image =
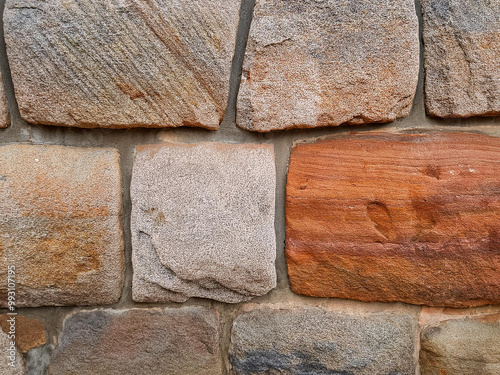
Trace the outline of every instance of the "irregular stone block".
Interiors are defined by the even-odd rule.
[[[6,314],[0,314],[0,327],[5,333],[9,334],[11,326],[14,325],[15,329],[15,341],[16,345],[21,352],[25,353],[33,348],[47,344],[45,326],[43,322],[36,319],[32,319],[22,315],[18,315],[14,316]],[[15,323],[10,323],[13,317]]]
[[[475,1],[461,0],[422,0],[425,79],[425,100],[427,112],[430,116],[447,117],[493,116],[500,114],[500,0],[479,0]]]
[[[70,147],[37,145],[12,145],[0,147],[0,306],[6,307],[10,283],[14,284],[16,306],[75,305],[110,304],[118,301],[123,284],[124,262],[121,217],[121,178],[119,166],[119,155],[116,149]]]
[[[289,1],[257,0],[255,6],[245,58],[238,101],[237,123],[242,128],[253,131],[264,132],[280,129],[317,127],[392,121],[409,114],[413,101],[419,72],[419,52],[418,23],[413,0],[363,0],[354,2],[347,0],[308,1],[296,0]]]
[[[421,351],[420,358],[421,374],[426,375],[440,375],[444,374],[463,375],[475,374],[488,375],[500,375],[500,314],[477,317],[454,319],[442,322],[436,326],[425,327],[421,335]]]
[[[51,360],[48,370],[49,375],[83,374],[106,375],[166,374],[173,375],[197,374],[202,375],[222,375],[222,363],[219,346],[219,323],[217,313],[211,309],[199,307],[184,307],[179,309],[141,309],[119,310],[96,310],[81,312],[71,316],[65,320],[63,329]]]
[[[224,115],[228,97],[231,62],[234,51],[240,0],[146,1],[136,0],[104,1],[94,0],[77,0],[69,3],[64,0],[7,0],[4,17],[6,45],[17,100],[22,117],[30,123],[65,126],[118,128],[141,127],[175,127],[183,125],[217,129]]]
[[[133,300],[143,302],[184,301],[191,297],[209,298],[225,302],[235,303],[264,294],[276,286],[276,273],[274,263],[276,254],[274,223],[275,189],[275,167],[272,145],[234,145],[218,143],[184,144],[173,143],[138,147],[133,170],[131,186],[132,212],[131,216],[133,277]]]
[[[291,151],[287,187],[286,214],[287,227],[286,254],[291,287],[296,293],[322,297],[333,297],[371,301],[396,301],[433,306],[464,307],[500,303],[500,167],[500,139],[483,135],[462,133],[401,134],[366,133],[340,137],[309,144],[298,144]]]
[[[276,306],[275,308],[257,308],[243,313],[236,318],[233,325],[229,355],[233,374],[332,374],[383,375],[392,374],[411,375],[415,374],[414,339],[416,328],[416,319],[408,315],[384,313],[369,313],[362,315],[347,314],[325,308]]]
[[[25,361],[22,355],[18,350],[14,343],[9,337],[9,335],[0,330],[0,346],[2,349],[4,357],[0,362],[0,375],[26,375],[27,371]]]

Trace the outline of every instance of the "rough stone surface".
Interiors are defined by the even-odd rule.
[[[271,308],[265,307],[255,309],[240,315],[235,319],[231,335],[230,358],[233,374],[310,374],[335,375],[339,374],[376,375],[398,374],[405,375],[415,374],[414,345],[414,338],[417,320],[407,315],[383,313],[356,315],[343,313],[323,308],[306,307],[292,308]]]
[[[48,371],[49,375],[85,374],[104,375],[140,374],[163,375],[186,375],[190,374],[209,375],[222,375],[221,356],[219,350],[219,333],[218,314],[213,310],[200,307],[185,307],[178,309],[164,309],[96,310],[77,313],[66,320],[57,346],[52,357]]]
[[[425,77],[425,92],[427,113],[432,116],[445,117],[460,117],[500,115],[500,0],[422,0]]]
[[[257,0],[244,63],[238,102],[237,124],[244,129],[260,132],[291,128],[306,128],[322,126],[335,126],[344,123],[355,124],[392,121],[409,114],[415,92],[419,68],[419,54],[418,23],[413,0],[363,0],[359,1],[339,0],[306,1],[300,0],[285,1]]]
[[[422,375],[468,375],[472,374],[491,375],[500,375],[500,314],[472,318],[456,319],[445,321],[438,325],[425,328],[421,335],[421,348],[420,363]]]
[[[118,152],[114,149],[96,148],[78,148],[57,146],[12,145],[0,147],[0,303],[4,308],[7,303],[7,266],[15,266],[16,306],[112,304],[119,299],[123,283],[124,261],[121,222],[121,181]]]
[[[27,373],[26,365],[22,355],[17,349],[14,344],[12,351],[11,350],[11,341],[8,335],[1,330],[0,331],[0,348],[2,348],[2,357],[0,361],[0,375],[26,375]],[[8,357],[12,354],[11,352],[15,352],[15,357],[13,362],[13,366],[10,365],[11,361]]]
[[[218,143],[184,144],[169,144],[138,147],[132,175],[131,192],[132,205],[131,224],[132,228],[133,296],[134,301],[171,301],[182,302],[191,297],[203,297],[233,303],[249,299],[266,293],[276,286],[276,273],[274,263],[276,255],[274,224],[275,190],[275,169],[273,148],[267,145],[234,145]]]
[[[133,0],[102,1],[98,0],[77,0],[69,3],[65,0],[7,0],[4,18],[6,46],[17,100],[22,117],[30,123],[85,127],[106,127],[110,128],[196,126],[217,130],[224,114],[227,102],[231,62],[234,51],[240,0],[204,0],[182,1],[153,0],[149,1]]]
[[[10,118],[7,106],[6,96],[5,95],[2,76],[0,73],[0,128],[4,128],[8,126],[10,122],[9,118]]]
[[[397,301],[434,306],[463,307],[500,303],[500,159],[500,139],[483,135],[461,133],[397,134],[366,133],[353,134],[309,144],[299,144],[292,149],[287,184],[286,218],[287,224],[286,254],[291,287],[297,293],[313,296],[346,298],[367,301]]]
[[[44,345],[47,343],[44,323],[36,319],[32,319],[22,315],[15,315],[15,339],[16,345],[21,352],[24,353],[33,348]],[[8,334],[11,326],[9,321],[12,317],[12,315],[2,314],[0,316],[0,326],[3,331]]]

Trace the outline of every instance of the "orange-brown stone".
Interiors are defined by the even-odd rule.
[[[44,323],[36,319],[32,319],[22,315],[15,315],[15,341],[16,345],[21,352],[25,353],[31,349],[46,344],[46,335]],[[11,325],[9,321],[14,316],[6,314],[0,314],[0,328],[7,334],[9,334]]]
[[[27,145],[12,145],[0,147],[0,306],[7,307],[9,291],[14,290],[16,307],[26,306],[111,304],[118,301],[123,284],[124,259],[121,220],[121,181],[118,152],[114,149]],[[8,281],[13,285],[8,290]]]
[[[296,293],[321,297],[333,297],[373,301],[395,301],[434,306],[463,307],[500,303],[500,139],[483,135],[460,133],[403,134],[366,133],[361,135],[350,135],[308,144],[298,144],[292,149],[288,176],[286,210],[287,230],[286,251],[291,287]]]

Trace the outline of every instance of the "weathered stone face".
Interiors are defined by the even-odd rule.
[[[425,77],[425,92],[427,113],[432,116],[449,117],[490,116],[500,114],[500,0],[479,0],[475,1],[461,0],[422,0]]]
[[[344,123],[355,124],[392,121],[409,113],[415,92],[419,68],[418,23],[413,0],[354,1],[344,0],[310,1],[295,0],[290,1],[257,0],[246,52],[238,101],[237,124],[244,129],[261,132],[282,129],[340,125]]]
[[[240,0],[151,1],[129,0],[111,1],[79,0],[69,3],[63,0],[9,0],[6,5],[4,19],[7,50],[17,100],[22,117],[30,123],[67,126],[121,128],[136,127],[175,127],[183,125],[217,129],[223,117],[227,102],[231,62],[234,51]]]
[[[0,375],[26,375],[27,373],[25,362],[21,354],[16,347],[11,345],[11,341],[6,333],[0,330],[0,346],[2,349],[4,358],[0,362]],[[7,358],[14,354],[14,358]],[[10,365],[12,362],[13,366]]]
[[[0,147],[0,244],[0,303],[3,308],[7,306],[8,267],[15,267],[15,278],[16,306],[71,305],[108,304],[116,302],[120,297],[123,284],[124,261],[121,222],[121,181],[118,152],[114,149],[80,148],[56,146],[12,145]]]
[[[464,307],[500,303],[500,168],[500,139],[477,134],[455,133],[405,134],[366,133],[341,137],[309,144],[299,144],[292,149],[288,171],[286,214],[287,227],[286,256],[291,287],[297,293],[313,296],[346,298],[367,301],[396,301],[433,306]]]
[[[213,310],[200,307],[185,307],[178,309],[93,310],[77,313],[66,320],[57,346],[52,357],[48,371],[50,375],[83,374],[110,375],[162,374],[180,375],[192,374],[209,375],[218,375],[222,373],[219,343],[219,335],[218,314]]]
[[[0,128],[4,128],[8,126],[10,122],[9,118],[10,118],[7,106],[6,96],[5,95],[2,76],[0,73]]]
[[[171,301],[182,302],[191,297],[202,297],[233,303],[249,299],[266,293],[276,286],[276,273],[274,265],[276,250],[274,226],[275,178],[274,156],[272,147],[265,145],[237,145],[210,143],[196,144],[167,144],[138,147],[133,170],[131,188],[132,210],[131,218],[134,274],[133,281],[133,297],[136,302]]]
[[[447,320],[436,326],[426,327],[422,332],[420,363],[422,375],[440,375],[444,374],[463,375],[475,374],[488,375],[496,375],[500,373],[500,314],[477,317]]]
[[[44,323],[41,321],[36,319],[32,319],[22,315],[14,315],[15,339],[16,345],[21,352],[24,353],[33,348],[44,345],[47,343]],[[12,326],[10,320],[14,316],[6,314],[0,314],[0,327],[5,333],[9,334],[11,326]]]
[[[272,308],[266,307],[253,309],[239,315],[234,322],[231,335],[230,356],[233,374],[335,374],[382,375],[393,374],[410,375],[415,373],[414,347],[413,337],[416,327],[416,318],[407,315],[383,313],[369,313],[361,315],[348,314],[325,308],[305,307],[288,307],[279,305]]]

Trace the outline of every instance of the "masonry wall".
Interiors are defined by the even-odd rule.
[[[500,109],[500,3],[496,1],[435,0],[361,1],[190,1],[73,1],[1,0],[0,63],[7,106],[0,135],[0,228],[2,329],[1,374],[500,374],[500,146],[498,124]]]

